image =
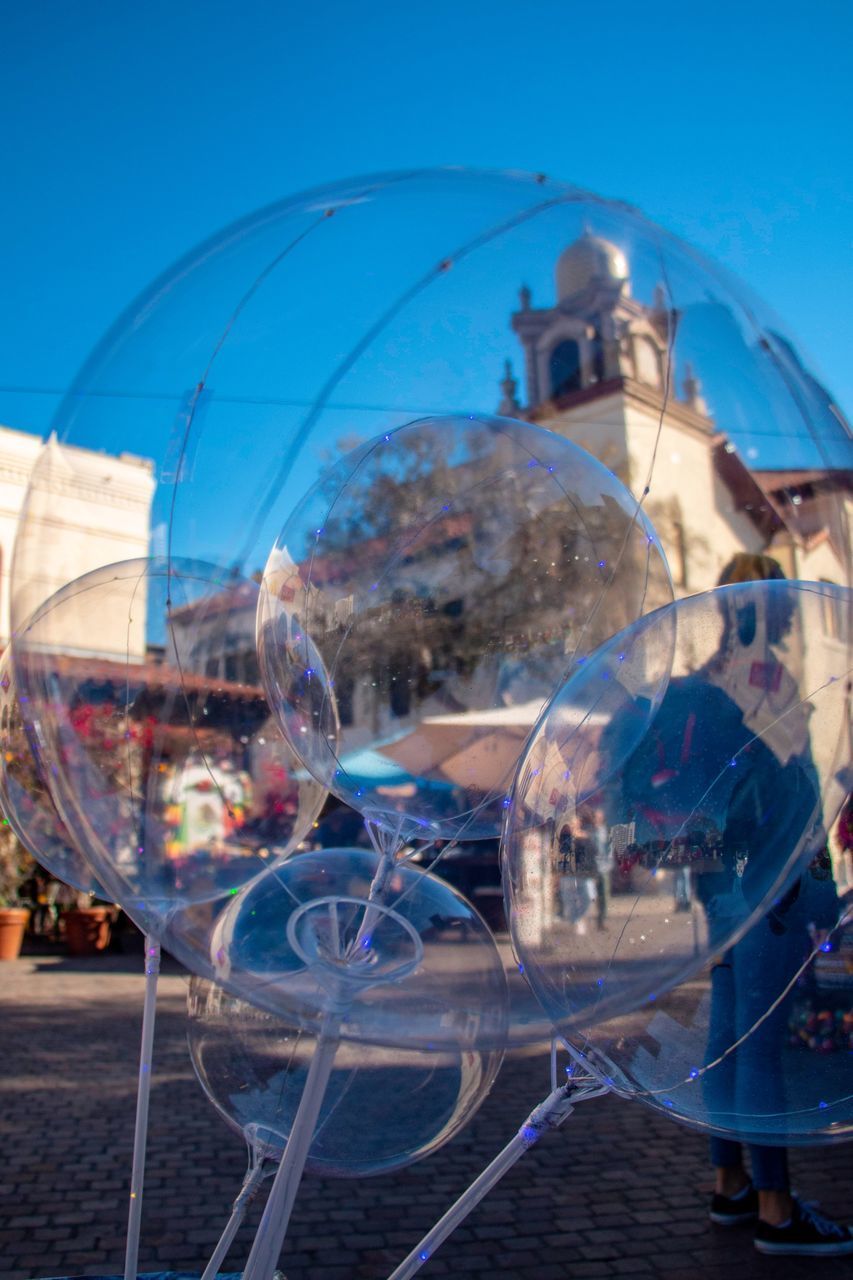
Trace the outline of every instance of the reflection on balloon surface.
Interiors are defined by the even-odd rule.
[[[501,959],[493,937],[470,904],[442,880],[367,849],[326,849],[298,855],[267,871],[237,895],[217,919],[211,941],[212,976],[219,983],[301,1031],[317,1032],[330,1010],[335,1013],[343,1040],[434,1051],[503,1048],[507,1037],[507,993]]]
[[[631,1013],[570,1034],[575,1051],[617,1088],[693,1127],[746,1141],[773,1145],[820,1144],[849,1140],[853,1132],[853,1089],[850,1077],[850,1056],[853,1049],[853,915],[849,877],[838,846],[822,849],[808,867],[790,874],[769,913],[697,975]]]
[[[849,593],[840,588],[778,580],[735,584],[683,600],[642,620],[601,648],[555,699],[533,738],[519,772],[508,817],[504,849],[505,886],[514,944],[530,984],[554,1024],[566,1030],[636,1008],[697,970],[769,907],[792,873],[822,848],[850,782],[849,656],[820,625],[828,609],[849,605]],[[648,697],[648,673],[655,688],[661,656],[673,673],[661,697]]]
[[[350,179],[261,209],[193,250],[128,307],[81,370],[53,423],[57,436],[37,469],[17,540],[13,577],[13,626],[18,629],[47,593],[63,586],[50,517],[58,487],[86,471],[75,447],[129,452],[153,462],[152,530],[167,530],[172,555],[237,566],[247,576],[262,566],[295,505],[331,460],[358,444],[425,415],[500,413],[549,428],[599,457],[644,503],[682,587],[694,591],[711,588],[734,539],[762,549],[778,530],[792,541],[791,577],[850,582],[850,542],[845,505],[853,442],[839,410],[777,318],[719,268],[624,204],[542,177],[452,170],[387,174]],[[822,530],[831,533],[835,570],[831,565]]]
[[[307,1170],[326,1175],[354,1177],[398,1169],[436,1151],[472,1117],[488,1093],[499,1070],[502,1054],[496,1049],[477,1050],[447,1047],[430,1050],[340,1044],[309,1154]],[[194,1068],[207,1096],[226,1121],[252,1143],[261,1142],[266,1153],[281,1151],[290,1132],[317,1039],[246,1002],[232,998],[214,985],[196,977],[190,982],[188,1039]]]
[[[11,646],[0,656],[0,807],[18,839],[40,864],[54,876],[78,891],[102,898],[107,897],[90,867],[72,841],[67,829],[58,814],[39,770],[28,739],[19,705]]]
[[[311,827],[326,793],[313,780],[297,777],[298,765],[272,720],[258,680],[253,639],[257,584],[234,580],[209,566],[173,560],[136,560],[95,571],[63,588],[38,611],[15,644],[16,677],[28,696],[24,707],[30,739],[37,743],[55,803],[75,842],[111,895],[143,926],[157,931],[159,918],[173,909],[233,892],[273,859],[287,855]],[[112,656],[96,658],[80,638],[94,636]]]
[[[386,434],[349,454],[323,477],[284,526],[266,565],[259,610],[259,658],[270,700],[290,741],[321,782],[376,822],[399,826],[402,813],[415,833],[475,839],[499,834],[505,797],[526,737],[568,667],[640,614],[672,598],[669,574],[653,530],[621,483],[590,455],[558,436],[524,422],[472,416],[424,419]]]

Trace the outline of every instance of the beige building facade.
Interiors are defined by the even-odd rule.
[[[130,454],[113,455],[60,444],[52,437],[46,444],[36,435],[0,426],[0,643],[5,647],[16,627],[20,627],[36,608],[66,584],[99,567],[150,555],[151,506],[155,485],[153,462]],[[130,626],[119,610],[103,610],[96,616],[76,608],[54,637],[68,654],[144,658],[146,610],[139,596]],[[17,553],[15,582],[12,567]]]

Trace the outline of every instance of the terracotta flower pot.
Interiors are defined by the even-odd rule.
[[[20,953],[24,935],[30,914],[29,910],[25,908],[1,908],[0,913],[0,961],[13,960],[17,959]]]
[[[92,955],[104,950],[109,945],[111,932],[111,912],[109,907],[91,907],[69,910],[64,914],[66,946],[69,954],[76,956]]]

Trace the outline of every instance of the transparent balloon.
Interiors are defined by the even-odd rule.
[[[282,530],[266,565],[258,616],[259,661],[270,701],[289,740],[321,782],[375,822],[417,834],[475,839],[499,835],[508,790],[524,743],[547,700],[573,664],[637,616],[673,597],[669,574],[653,530],[628,492],[594,457],[550,431],[508,419],[469,415],[424,419],[385,434],[344,457],[305,497]]]
[[[824,846],[827,829],[837,816],[851,781],[849,690],[851,667],[849,650],[832,635],[832,621],[848,609],[850,592],[832,586],[775,580],[738,583],[684,599],[639,621],[601,648],[566,685],[539,724],[517,777],[503,843],[505,888],[514,947],[529,983],[552,1022],[567,1032],[653,1001],[727,947],[772,905],[791,875]],[[672,673],[665,685],[658,679],[661,668]]]
[[[41,607],[15,642],[14,663],[28,735],[38,754],[56,806],[74,841],[106,889],[146,929],[156,933],[168,912],[234,892],[272,860],[288,855],[310,830],[327,793],[303,773],[271,717],[258,679],[253,636],[258,587],[208,566],[175,560],[132,560],[95,571],[66,586]]]
[[[99,449],[123,457],[120,501],[146,466],[152,491],[138,497],[139,529],[153,529],[151,552],[235,566],[247,576],[261,568],[292,510],[329,463],[351,448],[424,415],[498,413],[544,426],[596,455],[640,499],[658,532],[679,588],[707,590],[735,548],[761,549],[778,534],[790,549],[789,577],[850,583],[850,541],[845,508],[853,443],[842,413],[780,321],[720,269],[625,205],[545,178],[447,169],[354,178],[262,208],[190,252],[128,307],[82,369],[54,419],[55,439],[36,468],[16,547],[12,595],[16,629],[51,592],[119,554],[94,538],[60,542],[51,518],[57,490],[93,502],[104,488],[92,478]]]
[[[491,933],[471,905],[446,882],[386,855],[363,849],[326,849],[299,854],[265,873],[234,898],[216,920],[209,945],[214,978],[221,985],[280,1018],[295,1029],[315,1034],[333,1017],[340,1039],[362,1043],[438,1051],[503,1048],[507,1038],[507,994],[502,960]]]
[[[16,687],[11,647],[7,647],[0,660],[0,807],[18,839],[39,863],[56,878],[80,892],[102,898],[108,897],[88,863],[76,847],[58,813],[36,763],[25,729]]]
[[[699,1130],[763,1145],[827,1144],[850,1139],[853,1134],[853,1091],[850,1080],[850,1055],[853,1050],[853,917],[850,904],[850,868],[840,844],[834,838],[804,871],[798,867],[777,894],[772,910],[694,977],[628,1015],[609,1019],[571,1037],[574,1055],[601,1074],[615,1088]]]
[[[338,1049],[306,1165],[308,1172],[343,1177],[357,1177],[399,1169],[436,1151],[469,1121],[487,1095],[497,1075],[503,1055],[496,1049],[464,1050],[448,1046],[433,1051],[342,1043]],[[190,982],[188,1040],[195,1073],[210,1101],[232,1128],[246,1137],[251,1148],[273,1158],[281,1152],[289,1136],[316,1045],[316,1037],[292,1027],[267,1012],[230,996],[210,982],[195,978]]]

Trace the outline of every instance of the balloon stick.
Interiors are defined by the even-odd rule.
[[[268,1171],[268,1159],[262,1156],[258,1158],[252,1158],[239,1193],[233,1203],[231,1215],[200,1280],[215,1280],[220,1267],[227,1255],[248,1209]]]
[[[287,1144],[279,1165],[243,1274],[243,1280],[272,1280],[287,1230],[293,1206],[314,1135],[319,1114],[330,1077],[339,1041],[340,1016],[336,1013],[326,1015],[323,1023]]]
[[[570,1115],[576,1101],[608,1092],[606,1088],[595,1082],[573,1078],[551,1092],[530,1114],[513,1138],[415,1247],[392,1274],[388,1280],[406,1280],[413,1276],[504,1175],[539,1139],[545,1132],[559,1127]]]
[[[124,1280],[137,1280],[139,1241],[141,1222],[143,1185],[146,1153],[152,1060],[155,1023],[157,986],[160,967],[160,945],[152,935],[145,935],[145,986],[132,1168],[125,1263]]]

